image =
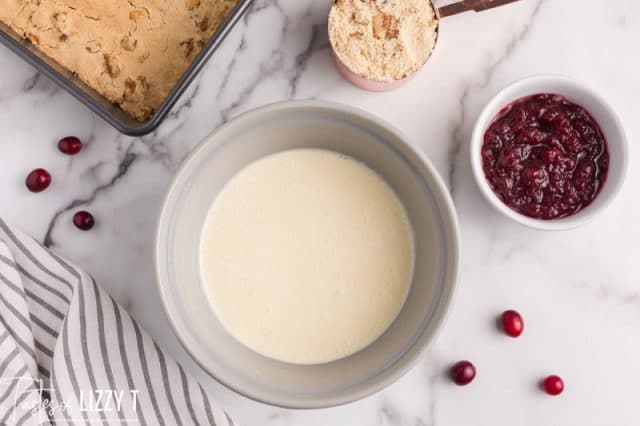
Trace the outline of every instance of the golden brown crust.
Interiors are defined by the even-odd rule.
[[[29,40],[42,51],[78,76],[112,102],[119,104],[122,109],[141,121],[148,119],[160,105],[197,54],[234,7],[239,0],[113,0],[105,1],[83,0],[0,0],[0,19]]]

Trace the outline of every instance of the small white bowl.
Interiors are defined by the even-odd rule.
[[[541,230],[562,230],[571,229],[589,221],[602,212],[614,200],[622,185],[628,169],[628,141],[621,121],[611,106],[591,89],[568,77],[552,75],[541,75],[526,78],[513,83],[502,90],[485,106],[477,120],[473,130],[470,147],[471,165],[475,179],[481,191],[490,204],[506,216],[524,225]],[[536,219],[521,214],[507,206],[496,194],[487,181],[483,168],[481,153],[485,132],[498,112],[505,106],[520,98],[540,93],[552,93],[560,95],[586,109],[600,126],[606,140],[610,157],[608,176],[599,193],[592,203],[574,215],[564,218],[550,220]]]

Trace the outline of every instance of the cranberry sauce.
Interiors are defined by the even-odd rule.
[[[561,96],[553,94],[538,94],[519,99],[503,108],[494,119],[485,133],[482,149],[483,168],[486,178],[493,190],[509,207],[526,216],[548,220],[570,216],[581,210],[593,201],[606,180],[609,162],[606,140],[599,126],[586,110]]]

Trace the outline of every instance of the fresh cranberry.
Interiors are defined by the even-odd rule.
[[[25,183],[28,189],[32,192],[40,192],[46,189],[50,185],[51,181],[51,177],[50,173],[46,170],[42,168],[36,168],[28,174]]]
[[[509,336],[514,338],[519,337],[522,333],[524,329],[524,322],[522,317],[517,311],[513,310],[508,310],[503,312],[501,316],[502,327],[505,333]]]
[[[543,388],[546,393],[553,396],[558,395],[562,393],[564,389],[564,382],[559,376],[555,375],[550,375],[543,380],[542,385]]]
[[[80,139],[74,136],[68,136],[61,139],[58,143],[58,147],[61,152],[68,155],[75,155],[81,150],[83,145]]]
[[[476,370],[473,364],[469,361],[461,361],[452,366],[449,373],[451,378],[456,384],[461,386],[469,384],[475,378],[476,374]]]
[[[609,155],[605,138],[598,124],[585,109],[558,95],[548,94],[539,94],[522,98],[503,108],[486,130],[481,154],[485,176],[493,190],[504,203],[520,213],[530,217],[547,220],[565,217],[575,214],[593,201],[606,181],[609,165]]]
[[[95,222],[94,218],[92,214],[86,211],[79,211],[74,214],[73,218],[73,222],[76,227],[84,231],[89,230],[94,226]]]

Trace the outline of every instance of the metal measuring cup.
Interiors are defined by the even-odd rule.
[[[334,61],[339,72],[349,82],[362,89],[370,91],[386,91],[395,89],[403,85],[413,77],[424,65],[430,59],[437,44],[439,32],[440,19],[450,16],[456,15],[464,12],[471,11],[479,12],[515,2],[520,0],[464,0],[440,7],[435,7],[432,0],[429,0],[435,13],[437,22],[436,30],[436,42],[432,50],[424,63],[411,74],[401,79],[389,81],[380,81],[371,79],[364,77],[353,71],[341,61],[336,53],[335,48],[331,42],[331,50]]]

